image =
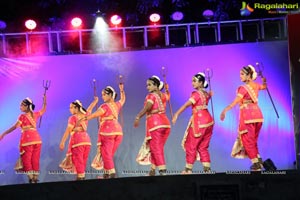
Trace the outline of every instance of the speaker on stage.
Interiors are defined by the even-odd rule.
[[[263,164],[264,168],[268,171],[276,171],[277,169],[277,168],[274,163],[269,157],[268,159],[263,162]]]

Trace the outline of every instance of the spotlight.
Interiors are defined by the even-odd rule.
[[[110,22],[114,25],[117,26],[122,22],[122,18],[118,15],[114,15],[110,18]]]
[[[105,15],[105,13],[103,13],[99,10],[101,9],[99,9],[93,14],[92,15],[97,18],[100,17],[104,17]]]
[[[214,12],[212,10],[206,9],[208,10],[203,11],[202,16],[208,20],[209,20],[214,16]]]
[[[0,29],[1,31],[5,29],[7,26],[5,22],[1,20],[0,21]]]
[[[75,28],[77,28],[81,26],[82,24],[82,20],[78,17],[76,17],[72,19],[71,22],[72,26]]]
[[[25,22],[25,27],[31,31],[36,28],[37,25],[35,21],[30,19],[26,21]]]
[[[176,11],[171,15],[171,19],[175,21],[181,21],[183,19],[184,15],[181,11]]]
[[[160,20],[160,15],[156,13],[154,13],[150,15],[149,18],[151,22],[156,23]]]

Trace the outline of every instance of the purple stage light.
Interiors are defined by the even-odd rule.
[[[214,12],[211,10],[208,9],[204,11],[203,12],[202,14],[205,19],[209,20],[214,16]]]
[[[0,21],[0,30],[4,30],[6,27],[7,26],[5,22],[1,20]]]
[[[184,14],[180,11],[175,11],[171,16],[172,20],[177,21],[179,21],[183,19],[184,18]]]

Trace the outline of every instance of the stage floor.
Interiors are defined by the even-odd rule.
[[[234,171],[225,173],[205,174],[179,175],[172,175],[149,177],[132,177],[109,179],[95,179],[80,181],[48,182],[44,183],[32,184],[6,185],[0,187],[0,194],[1,200],[16,200],[25,199],[38,200],[42,199],[49,200],[55,200],[70,199],[74,200],[115,199],[136,199],[140,200],[145,199],[154,200],[155,199],[187,200],[264,200],[268,199],[273,200],[299,200],[300,196],[300,172],[296,170],[265,172]]]

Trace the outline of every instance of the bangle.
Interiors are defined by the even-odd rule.
[[[135,119],[135,120],[139,120],[141,118],[137,116]]]

